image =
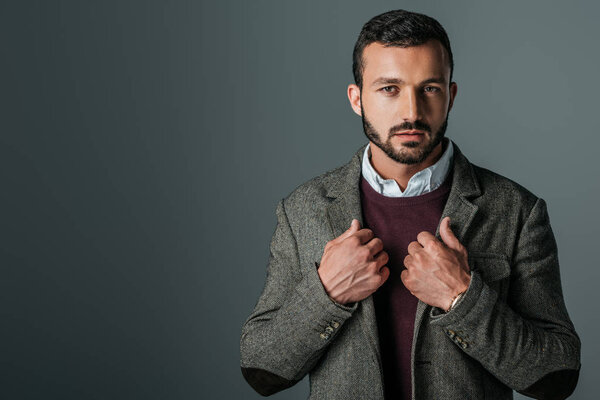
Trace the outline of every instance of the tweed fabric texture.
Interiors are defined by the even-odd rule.
[[[452,186],[442,215],[451,217],[451,229],[468,251],[472,278],[469,288],[454,308],[448,313],[418,301],[412,345],[412,399],[512,399],[512,389],[537,398],[566,398],[575,388],[580,367],[580,341],[566,310],[562,294],[556,244],[550,224],[545,201],[510,179],[470,163],[453,141],[454,150]],[[359,189],[364,144],[347,164],[314,178],[298,187],[277,204],[277,224],[271,241],[265,286],[253,311],[243,326],[240,344],[242,373],[258,393],[269,394],[290,386],[310,374],[310,399],[383,399],[383,384],[377,326],[372,296],[351,305],[338,305],[328,297],[318,276],[317,268],[326,243],[345,232],[354,217],[363,224]],[[440,240],[438,223],[436,237]]]

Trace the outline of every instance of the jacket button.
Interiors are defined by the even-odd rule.
[[[336,329],[340,326],[339,322],[335,321],[333,321],[332,320],[331,325],[334,329]]]
[[[330,338],[330,335],[327,333],[321,333],[320,336],[321,339],[326,340]]]
[[[465,341],[461,342],[461,344],[460,344],[463,349],[466,349],[468,346],[467,342],[463,342]]]
[[[331,326],[327,326],[325,329],[325,331],[327,334],[331,334],[334,330]]]

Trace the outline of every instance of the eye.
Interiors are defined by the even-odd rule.
[[[430,93],[435,93],[440,91],[441,90],[437,87],[433,86],[427,86],[424,88],[425,92]]]
[[[385,93],[391,94],[396,93],[394,92],[398,89],[394,86],[387,86],[380,89],[381,90]]]

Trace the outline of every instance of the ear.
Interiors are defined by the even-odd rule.
[[[353,110],[357,115],[362,116],[361,110],[361,106],[360,89],[356,84],[352,84],[348,85],[347,93],[350,103],[351,106]]]
[[[457,86],[456,82],[451,82],[450,85],[450,99],[449,103],[448,112],[450,111],[453,105],[453,103],[457,93]]]

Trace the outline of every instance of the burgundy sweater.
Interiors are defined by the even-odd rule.
[[[372,230],[376,237],[380,238],[389,257],[388,266],[390,270],[390,278],[373,294],[379,335],[384,378],[385,399],[411,399],[411,350],[416,309],[418,299],[409,292],[402,283],[400,275],[404,268],[403,261],[408,252],[407,248],[409,243],[416,240],[417,234],[424,230],[434,234],[441,218],[451,185],[452,171],[449,172],[445,180],[437,189],[422,195],[410,197],[388,197],[377,193],[362,176],[360,186],[364,227]]]

